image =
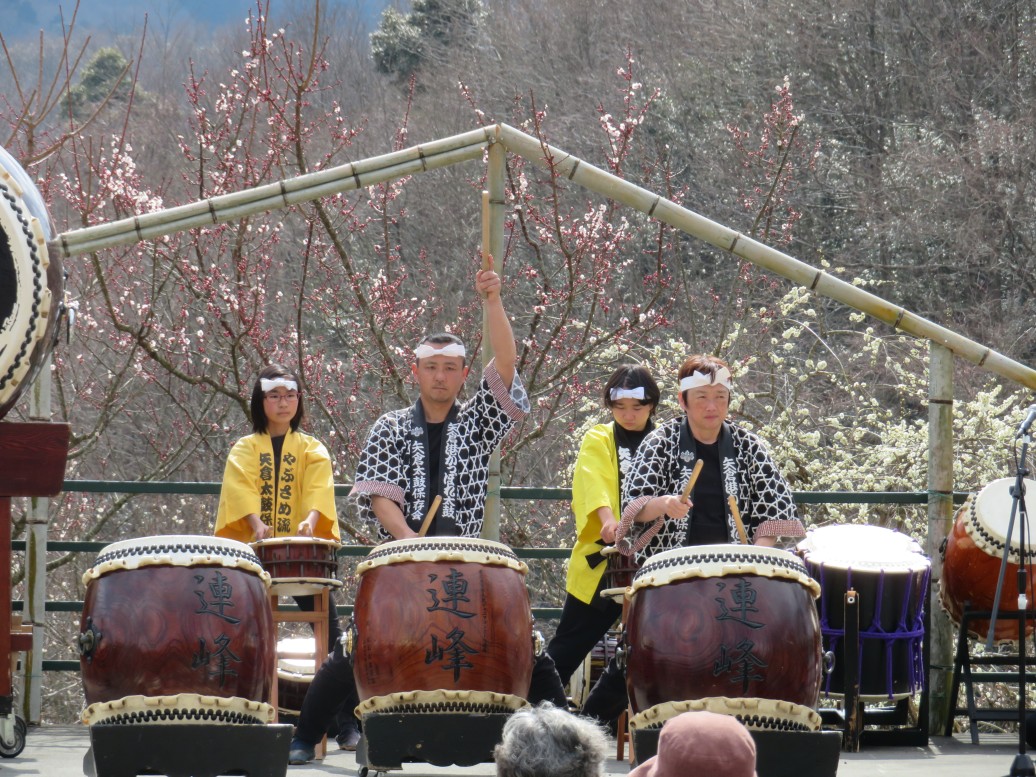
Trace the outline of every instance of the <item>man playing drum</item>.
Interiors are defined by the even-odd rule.
[[[759,437],[726,419],[733,384],[729,366],[721,359],[703,354],[688,357],[679,370],[680,387],[678,401],[685,414],[658,426],[640,445],[623,486],[623,509],[615,544],[626,555],[636,554],[638,566],[655,553],[685,546],[742,542],[739,521],[749,542],[772,547],[780,536],[801,537],[806,533],[796,513],[790,489]],[[626,706],[625,678],[613,661],[598,681],[584,705],[583,713],[603,721],[613,722]],[[703,464],[690,492],[684,493],[699,460]],[[736,510],[731,506],[729,496],[736,500]]]
[[[362,517],[375,525],[382,540],[418,537],[425,518],[440,497],[426,535],[480,537],[488,482],[490,454],[530,408],[527,394],[515,369],[517,355],[513,334],[501,297],[502,281],[491,265],[476,275],[476,291],[482,296],[489,337],[495,357],[485,368],[478,390],[468,401],[457,402],[468,372],[464,342],[450,334],[427,335],[415,349],[412,370],[419,387],[419,399],[412,407],[387,413],[375,421],[362,452],[352,493]],[[352,664],[339,647],[317,673],[305,698],[289,757],[290,764],[302,764],[314,758],[315,747],[337,703],[355,687]],[[529,695],[532,704],[546,699],[564,707],[566,703],[563,687],[551,660],[545,655],[536,660]]]

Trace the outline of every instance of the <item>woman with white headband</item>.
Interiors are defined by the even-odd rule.
[[[298,430],[305,414],[298,376],[281,365],[271,364],[260,371],[252,389],[250,407],[253,433],[238,440],[232,448],[226,461],[215,528],[215,535],[248,543],[263,539],[298,535],[340,541],[340,531],[335,504],[332,462],[327,448],[315,438]],[[339,743],[348,742],[354,747],[360,733],[352,712],[340,716],[342,725],[338,732]],[[342,636],[335,609],[331,605],[328,616],[328,652],[332,650]],[[302,611],[313,611],[316,602],[310,594],[292,597]]]
[[[780,536],[801,537],[805,532],[796,512],[791,491],[760,438],[727,419],[732,383],[731,371],[724,361],[708,354],[689,357],[679,371],[680,389],[678,398],[685,415],[661,426],[642,445],[623,488],[623,512],[616,539],[624,553],[636,553],[640,563],[655,553],[680,546],[742,542],[727,497],[734,496],[749,542],[772,547]],[[699,458],[704,463],[690,496],[681,495]]]
[[[603,404],[610,411],[611,421],[594,426],[583,437],[573,475],[572,504],[577,534],[567,570],[566,596],[557,630],[547,649],[563,682],[567,682],[572,674],[621,614],[621,606],[611,598],[600,596],[608,564],[601,552],[604,546],[614,543],[620,511],[621,485],[639,445],[654,427],[652,418],[660,400],[660,390],[649,370],[641,365],[626,364],[611,374],[603,389]]]

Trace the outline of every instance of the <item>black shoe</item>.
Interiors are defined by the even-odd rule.
[[[339,748],[346,751],[356,751],[360,738],[360,732],[355,725],[345,725],[339,732],[336,737]]]

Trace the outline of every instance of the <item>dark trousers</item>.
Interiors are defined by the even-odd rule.
[[[612,658],[591,690],[583,707],[582,714],[595,719],[601,723],[612,727],[623,710],[627,709],[629,703],[625,671],[619,668],[616,659]]]
[[[359,703],[351,658],[343,654],[340,644],[316,673],[304,699],[295,735],[301,741],[313,745],[319,741],[333,719],[338,708],[353,710]],[[528,701],[533,704],[543,701],[549,701],[565,710],[567,701],[562,683],[550,657],[545,653],[535,659],[530,685]]]
[[[603,600],[593,605],[582,602],[571,594],[567,594],[564,602],[560,619],[555,635],[545,650],[553,660],[562,683],[568,683],[573,673],[621,615],[622,609],[621,605],[610,599]]]

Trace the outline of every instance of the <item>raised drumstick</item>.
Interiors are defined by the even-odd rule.
[[[689,496],[693,488],[695,483],[699,476],[703,466],[703,460],[699,458],[695,464],[690,477],[681,494],[681,499],[687,499]]]
[[[428,512],[425,517],[418,533],[419,538],[425,536],[436,513],[441,502],[441,495],[436,495],[432,503]]]
[[[733,495],[728,496],[728,501],[742,544],[748,545],[747,534],[740,515],[736,499]]]

